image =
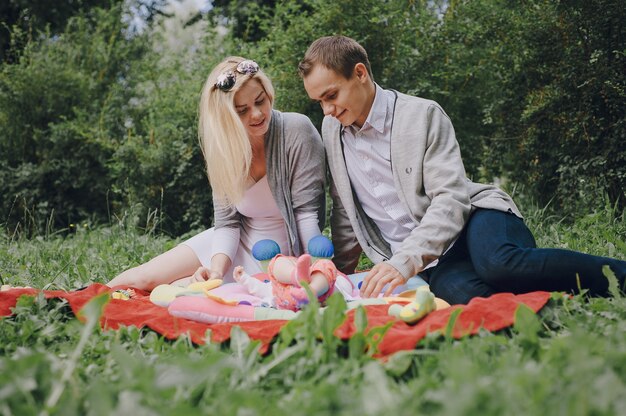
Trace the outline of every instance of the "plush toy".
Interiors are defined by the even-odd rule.
[[[263,269],[268,275],[271,286],[271,295],[262,282],[256,282],[240,268],[235,268],[234,279],[241,284],[245,285],[252,294],[256,294],[266,300],[272,300],[271,305],[279,309],[297,310],[308,303],[308,296],[301,283],[306,281],[321,303],[333,293],[337,274],[336,266],[328,260],[335,253],[332,243],[326,236],[320,235],[309,240],[307,247],[310,254],[304,254],[298,258],[280,255],[280,249],[277,243],[271,240],[261,240],[253,246],[252,253],[256,260],[260,262]]]
[[[270,307],[295,311],[300,309],[309,302],[306,290],[302,286],[303,282],[307,283],[320,302],[324,302],[334,291],[337,274],[337,270],[333,263],[326,258],[333,255],[332,243],[325,237],[319,235],[308,244],[317,259],[314,263],[310,254],[305,254],[297,258],[280,254],[278,244],[271,240],[261,240],[254,245],[252,251],[253,256],[265,267],[264,263],[268,262],[264,279],[259,279],[246,273],[241,266],[234,267],[233,276],[236,283],[222,284],[222,280],[212,280],[205,282],[195,282],[184,288],[170,285],[159,285],[151,292],[150,299],[155,304],[168,307],[177,297],[195,297],[212,299],[213,303],[232,306]]]
[[[232,305],[228,305],[218,302],[214,299],[188,296],[182,296],[174,299],[168,307],[168,312],[173,316],[210,324],[221,323],[228,323],[258,320],[281,319],[291,319],[295,317],[296,313],[290,310],[282,310],[269,307],[257,307],[245,304]]]
[[[267,273],[269,263],[276,255],[280,254],[280,246],[274,241],[270,239],[263,239],[254,244],[252,248],[252,254],[255,259],[259,262],[264,273]]]
[[[135,297],[136,295],[135,290],[130,288],[128,289],[118,289],[111,293],[111,298],[113,299],[124,300],[128,300]]]
[[[334,291],[334,287],[337,275],[337,270],[334,264],[329,260],[321,259],[312,264],[311,261],[312,257],[308,254],[304,254],[297,258],[278,255],[269,263],[268,270],[276,307],[282,309],[298,310],[309,302],[306,291],[302,286],[303,281],[307,283],[320,302],[324,302]]]
[[[398,318],[409,324],[415,324],[431,312],[437,309],[442,309],[449,306],[445,301],[435,298],[434,294],[431,292],[428,285],[422,285],[415,290],[415,295],[412,301],[403,306],[398,304],[392,304],[388,311],[389,314]]]
[[[331,241],[326,237],[322,235],[319,235],[310,239],[307,248],[309,253],[312,257],[312,263],[319,259],[331,259],[334,254],[334,247]]]
[[[222,285],[222,280],[218,279],[214,279],[203,282],[194,282],[185,287],[166,284],[159,285],[152,290],[150,294],[150,301],[156,305],[166,307],[178,296],[193,296],[208,297],[209,291]]]

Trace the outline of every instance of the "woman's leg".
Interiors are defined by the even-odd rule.
[[[180,279],[191,276],[201,265],[200,261],[193,250],[187,245],[181,244],[141,265],[125,271],[106,284],[111,287],[123,285],[149,291],[161,284],[168,284]]]
[[[476,272],[488,285],[501,292],[523,293],[538,290],[577,292],[579,287],[586,289],[593,295],[607,295],[608,282],[602,272],[603,266],[608,265],[618,277],[620,283],[623,287],[626,271],[626,262],[563,249],[537,248],[532,234],[521,219],[512,214],[494,210],[479,209],[471,217],[466,228],[468,250]]]

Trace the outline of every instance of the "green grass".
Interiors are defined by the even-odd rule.
[[[399,415],[431,414],[442,415],[484,414],[591,415],[614,415],[626,413],[626,298],[619,296],[609,299],[564,298],[557,294],[539,316],[520,309],[516,327],[496,334],[485,332],[458,341],[430,335],[413,351],[398,353],[385,362],[372,358],[377,343],[372,335],[360,333],[347,344],[330,335],[343,317],[343,302],[336,298],[321,316],[314,307],[287,325],[266,357],[258,354],[258,342],[250,341],[242,331],[235,329],[229,344],[194,346],[185,338],[169,342],[151,331],[132,328],[102,332],[95,323],[104,299],[96,299],[85,312],[86,324],[76,320],[64,301],[22,297],[12,317],[0,319],[0,414],[28,415],[33,414],[147,414],[304,415],[318,414]],[[70,234],[59,232],[28,240],[5,233],[0,238],[0,274],[5,284],[74,289],[92,282],[105,282],[123,269],[144,261],[179,242],[117,224],[93,229],[82,227]],[[526,217],[541,246],[564,247],[625,259],[626,218],[613,219],[610,210],[589,215],[567,224],[548,217],[542,210],[532,210]]]

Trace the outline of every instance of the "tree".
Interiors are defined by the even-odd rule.
[[[130,40],[125,38],[121,6],[110,10],[96,9],[90,12],[90,17],[80,16],[70,18],[63,33],[53,36],[47,34],[28,41],[14,63],[3,63],[0,70],[0,184],[2,219],[10,224],[31,220],[34,229],[46,222],[53,212],[56,225],[63,226],[89,218],[101,218],[107,215],[107,195],[112,185],[107,165],[117,142],[127,133],[124,124],[133,80],[128,76],[133,61],[141,57],[146,48],[140,36]]]

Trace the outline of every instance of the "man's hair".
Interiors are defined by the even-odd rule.
[[[303,79],[309,75],[316,65],[321,65],[331,70],[343,75],[346,79],[351,79],[354,68],[357,63],[362,63],[366,66],[369,76],[373,80],[371,67],[366,50],[357,42],[349,37],[337,35],[322,37],[313,42],[307,50],[303,59],[298,66],[298,72]]]

